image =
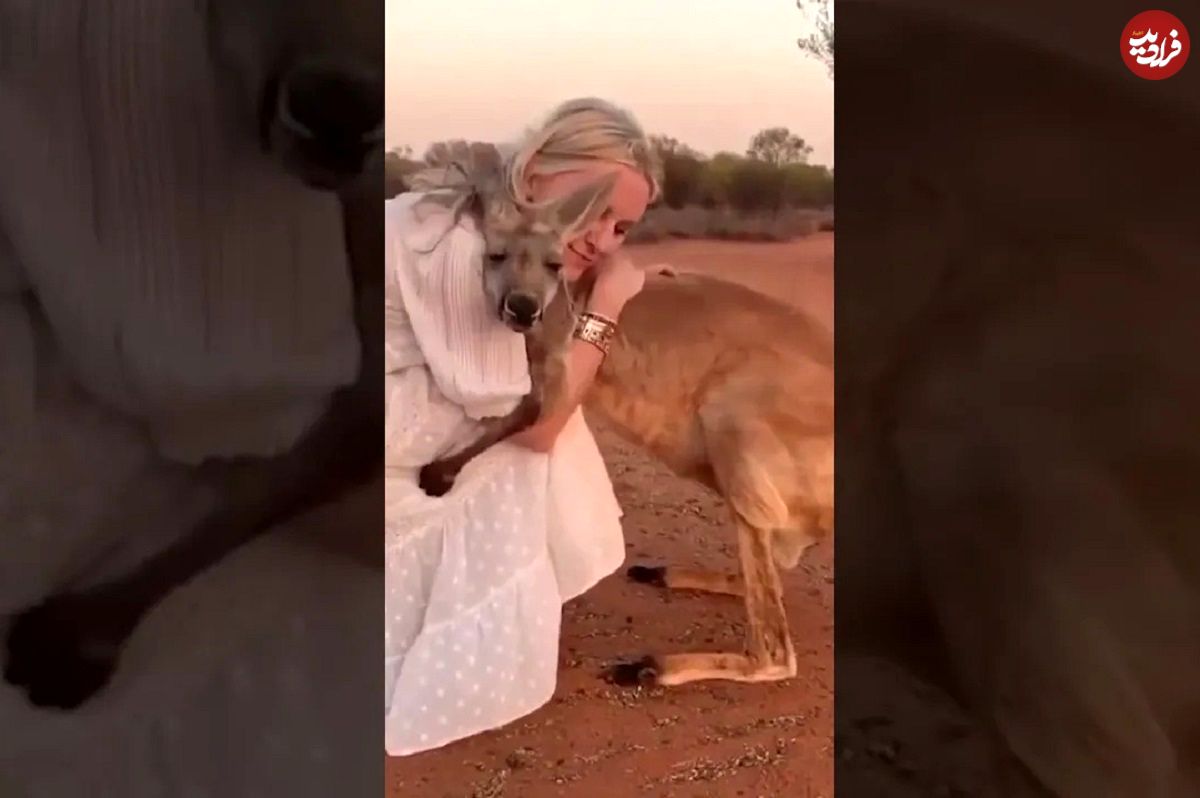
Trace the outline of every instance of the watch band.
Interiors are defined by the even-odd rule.
[[[585,312],[578,317],[573,333],[573,337],[597,347],[605,356],[609,353],[612,339],[616,331],[616,322],[598,314]]]

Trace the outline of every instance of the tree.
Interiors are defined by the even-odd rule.
[[[675,156],[682,156],[698,160],[703,159],[700,153],[673,137],[658,134],[649,136],[651,145],[660,159],[665,159]]]
[[[733,174],[742,159],[739,155],[727,152],[719,152],[703,164],[703,169],[698,179],[697,200],[701,206],[708,208],[720,207],[730,203],[730,190],[733,180]]]
[[[783,177],[782,194],[783,204],[793,207],[820,208],[832,205],[834,196],[834,182],[831,171],[827,167],[807,164],[790,164],[782,167]]]
[[[806,163],[812,148],[801,138],[793,134],[785,127],[776,127],[762,130],[754,136],[747,151],[747,157],[779,167],[791,163]]]
[[[391,198],[408,189],[406,176],[420,168],[421,164],[411,158],[412,148],[407,147],[396,147],[385,153],[385,198]]]
[[[672,137],[661,135],[650,136],[651,143],[662,165],[663,177],[663,200],[666,205],[675,208],[680,208],[698,201],[701,175],[704,169],[703,157],[696,151]]]
[[[811,13],[813,30],[808,36],[798,40],[798,45],[803,52],[824,64],[831,79],[834,74],[834,39],[833,0],[797,0],[797,7],[807,15]]]
[[[700,182],[704,167],[704,161],[690,155],[678,154],[663,159],[663,200],[669,207],[680,208],[700,200]]]
[[[765,211],[778,211],[783,203],[784,173],[779,167],[764,160],[749,158],[740,160],[733,168],[729,185],[729,202],[736,209],[745,213],[751,213]]]

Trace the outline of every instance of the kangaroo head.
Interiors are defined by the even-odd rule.
[[[563,247],[571,235],[597,218],[607,206],[617,177],[611,174],[552,202],[523,211],[508,203],[485,203],[481,214],[483,233],[486,245],[483,269],[484,288],[499,319],[514,331],[525,333],[535,329],[562,283]]]

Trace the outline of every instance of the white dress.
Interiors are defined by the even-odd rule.
[[[548,456],[501,443],[468,464],[446,497],[429,497],[415,484],[418,468],[470,438],[479,418],[508,412],[530,388],[523,338],[504,327],[495,317],[484,294],[481,274],[482,238],[466,216],[455,227],[445,210],[417,204],[421,195],[406,194],[389,201],[386,215],[387,265],[387,458],[385,670],[386,751],[394,756],[416,753],[507,723],[536,709],[550,698],[555,687],[561,605],[616,569],[625,557],[619,510],[603,460],[580,411],[575,413]]]

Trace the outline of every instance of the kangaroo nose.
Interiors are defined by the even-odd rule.
[[[524,328],[532,327],[540,315],[540,308],[538,302],[532,297],[526,294],[513,292],[507,295],[504,302],[504,312],[513,321]]]
[[[279,109],[280,120],[293,134],[335,153],[355,157],[382,142],[383,102],[382,82],[375,76],[354,68],[324,63],[301,63],[283,75],[280,88]]]

